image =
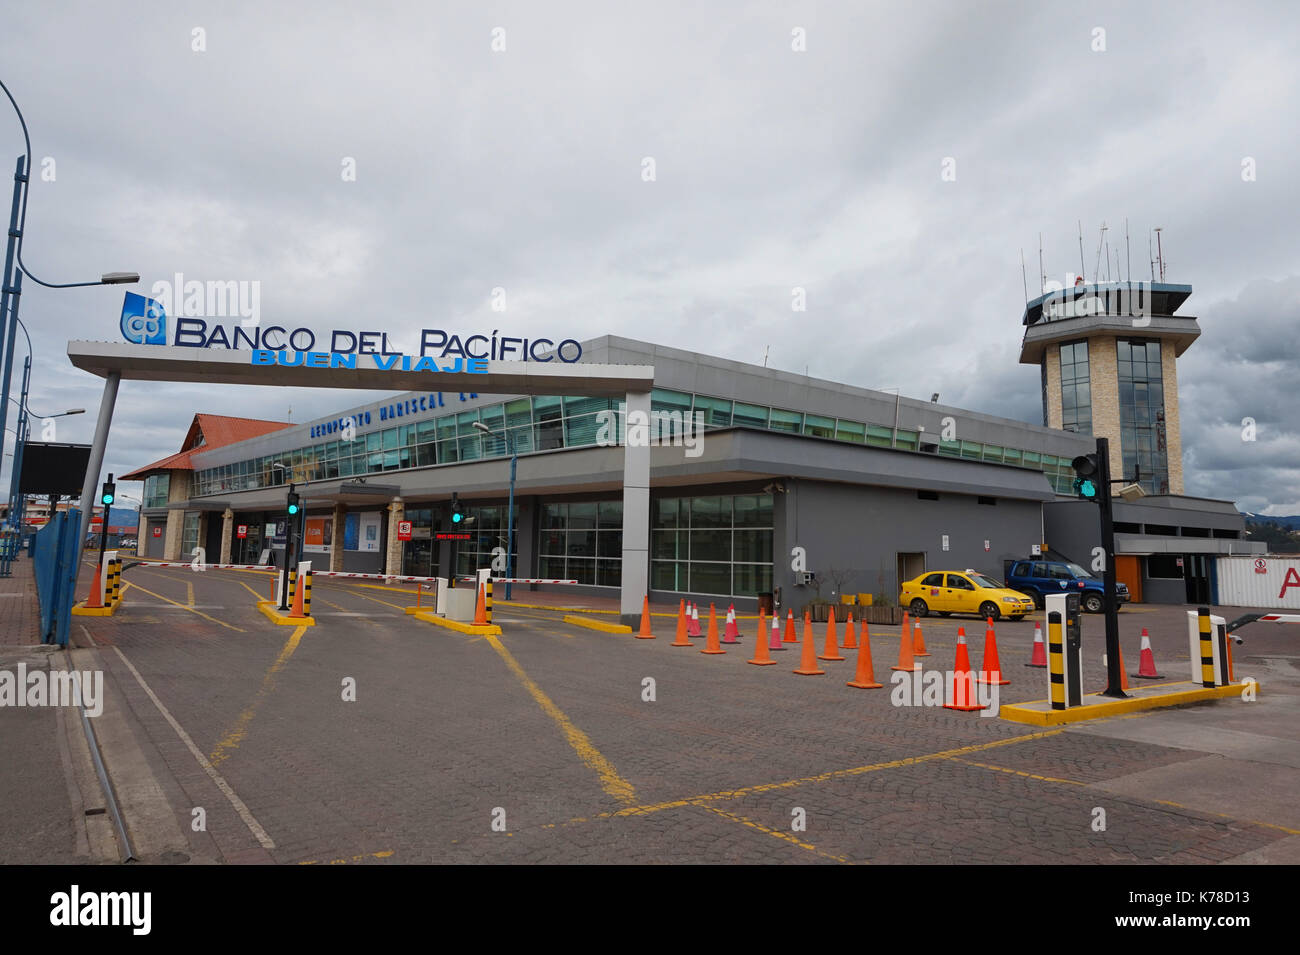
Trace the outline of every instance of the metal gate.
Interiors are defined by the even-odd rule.
[[[80,559],[80,512],[75,508],[56,513],[36,535],[34,571],[40,608],[40,626],[41,642],[67,646],[70,619]]]

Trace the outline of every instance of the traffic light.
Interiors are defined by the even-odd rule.
[[[1098,481],[1099,469],[1096,453],[1075,457],[1072,461],[1072,466],[1076,473],[1076,477],[1073,483],[1074,492],[1084,500],[1097,501],[1099,492]]]
[[[298,515],[300,507],[300,497],[296,491],[290,490],[287,499],[287,511],[290,516]]]
[[[115,484],[113,480],[113,476],[110,474],[107,480],[103,483],[101,491],[101,503],[107,507],[113,504],[115,499]]]
[[[453,493],[451,500],[451,519],[454,524],[458,524],[462,522],[464,518],[463,510],[458,500],[458,493]]]

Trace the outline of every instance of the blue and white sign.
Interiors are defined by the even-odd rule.
[[[126,292],[120,319],[120,326],[124,339],[133,344],[166,345],[166,314],[164,308],[159,302],[135,293]]]
[[[498,331],[463,336],[440,329],[420,329],[420,353],[411,355],[391,348],[388,332],[335,330],[319,339],[312,328],[211,323],[206,318],[175,316],[169,342],[167,315],[162,303],[129,291],[125,296],[120,323],[123,338],[132,344],[165,345],[206,349],[247,350],[253,365],[339,369],[358,369],[358,362],[384,370],[487,374],[487,362],[506,360],[575,363],[582,358],[582,345],[574,339],[529,338],[500,335]]]

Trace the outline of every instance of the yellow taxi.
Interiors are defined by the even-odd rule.
[[[968,613],[997,620],[1003,617],[1018,621],[1036,609],[1033,599],[1020,592],[1006,588],[1000,582],[967,568],[963,571],[931,571],[903,584],[899,599],[900,605],[916,617],[924,617],[933,612],[943,616],[955,613]]]

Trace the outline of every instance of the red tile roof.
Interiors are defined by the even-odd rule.
[[[118,480],[142,480],[151,473],[166,470],[194,470],[192,458],[197,454],[290,427],[290,423],[201,413],[195,415],[183,442],[182,450],[165,458],[121,476]]]

